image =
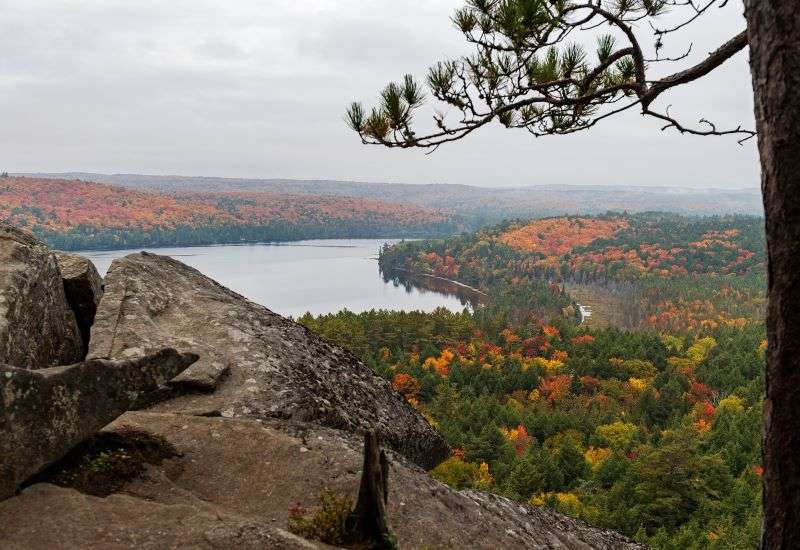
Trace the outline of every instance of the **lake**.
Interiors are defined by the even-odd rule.
[[[285,243],[146,249],[153,253],[170,256],[193,267],[222,284],[277,313],[297,317],[308,311],[314,314],[332,313],[345,308],[356,313],[373,309],[416,310],[431,311],[441,306],[459,312],[466,304],[452,291],[440,288],[434,290],[384,279],[379,272],[377,257],[378,251],[384,243],[394,244],[400,240],[384,239],[364,239],[338,240],[311,240]],[[92,260],[103,276],[113,260],[132,253],[137,250],[91,251],[77,253]]]

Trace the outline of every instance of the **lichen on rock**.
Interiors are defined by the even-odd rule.
[[[62,458],[69,450],[89,438],[104,426],[127,411],[148,406],[170,395],[164,385],[197,359],[196,355],[179,353],[168,348],[155,354],[139,359],[123,361],[93,360],[69,366],[35,370],[19,369],[0,365],[0,499],[10,497],[23,482],[53,462]]]

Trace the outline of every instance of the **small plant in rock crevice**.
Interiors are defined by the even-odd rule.
[[[304,538],[318,540],[328,544],[341,545],[351,543],[355,537],[355,518],[353,501],[345,496],[341,496],[330,490],[324,490],[319,497],[320,506],[317,510],[311,511],[297,503],[290,508],[289,525],[290,531]]]
[[[181,456],[174,446],[161,436],[130,426],[120,426],[115,432],[102,432],[75,448],[61,460],[33,478],[28,483],[46,482],[65,487],[73,488],[88,495],[104,497],[120,491],[126,483],[141,476],[145,471],[148,464],[160,464],[163,460]]]

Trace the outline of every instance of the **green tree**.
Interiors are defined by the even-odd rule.
[[[639,525],[651,533],[660,527],[671,531],[683,524],[698,510],[709,516],[718,507],[732,485],[728,468],[719,455],[703,455],[698,451],[697,444],[690,432],[669,433],[660,447],[652,448],[641,448],[639,457],[632,467],[632,477],[628,482],[633,484],[635,501],[620,505],[630,507],[631,514],[637,518]]]
[[[544,493],[556,491],[560,491],[565,488],[565,477],[558,459],[547,448],[536,446],[531,446],[521,460],[517,461],[510,473],[506,487],[507,492],[517,498],[525,500],[538,493]]]
[[[488,425],[481,431],[480,435],[467,444],[465,449],[467,461],[479,463],[485,462],[496,469],[507,465],[514,462],[515,457],[515,453],[513,448],[497,427],[497,425]]]
[[[564,477],[564,488],[570,489],[576,486],[580,481],[588,477],[589,468],[583,453],[576,445],[572,439],[566,438],[564,442],[557,452],[557,464]]]

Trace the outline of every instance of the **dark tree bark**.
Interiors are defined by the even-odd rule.
[[[781,0],[745,0],[758,136],[762,173],[762,187],[765,207],[768,261],[768,301],[767,324],[769,339],[767,356],[763,443],[764,477],[764,524],[762,548],[772,550],[800,549],[800,95],[800,7],[797,2]]]
[[[364,458],[361,482],[355,513],[357,524],[357,532],[364,540],[372,543],[374,547],[381,550],[395,548],[394,539],[388,524],[386,509],[388,502],[388,478],[389,474],[387,457],[380,447],[377,434],[373,431],[365,433],[364,442]]]

